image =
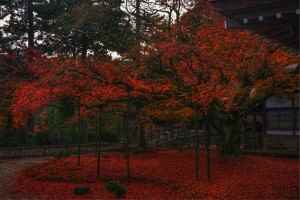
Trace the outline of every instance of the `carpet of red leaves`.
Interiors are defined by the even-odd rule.
[[[215,152],[211,152],[212,164],[212,179],[208,181],[205,174],[205,156],[204,151],[201,155],[200,176],[200,181],[195,180],[194,161],[194,154],[192,150],[177,151],[175,150],[166,150],[132,155],[131,160],[132,178],[128,182],[125,177],[125,158],[120,154],[115,153],[104,155],[101,160],[101,180],[96,180],[96,158],[93,156],[82,156],[82,163],[79,168],[76,164],[76,156],[58,160],[51,160],[48,162],[22,171],[17,177],[11,191],[18,200],[18,197],[32,199],[63,200],[98,199],[115,199],[114,195],[106,190],[103,183],[108,179],[118,180],[127,187],[128,191],[125,198],[126,199],[218,199],[239,200],[270,199],[274,200],[293,199],[299,199],[299,160],[270,157],[252,156],[248,155],[237,158],[230,158],[224,159]],[[82,186],[82,185],[91,187],[91,191],[87,194],[83,196],[77,196],[73,194],[73,189],[77,186]]]

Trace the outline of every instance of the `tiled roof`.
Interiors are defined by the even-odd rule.
[[[254,10],[259,8],[260,9],[271,9],[269,8],[278,9],[295,8],[295,12],[297,7],[299,7],[299,1],[297,0],[216,0],[210,3],[214,4],[214,7],[217,9],[222,12],[226,14],[229,14],[237,12],[241,12],[246,11],[252,9]]]

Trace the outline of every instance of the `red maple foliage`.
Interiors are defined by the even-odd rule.
[[[29,81],[25,81],[17,88],[11,109],[14,117],[14,121],[17,126],[23,125],[30,114],[36,112],[49,104],[65,97],[72,97],[80,107],[82,116],[87,115],[89,110],[96,107],[115,102],[129,101],[129,99],[142,98],[151,99],[153,96],[166,93],[172,88],[168,81],[159,81],[139,78],[139,74],[129,66],[125,65],[118,61],[112,61],[108,59],[100,59],[92,58],[87,60],[83,60],[66,58],[48,58],[36,53],[30,53],[28,61],[28,65],[30,70],[33,75],[34,79]]]
[[[264,88],[263,92],[269,91],[265,96],[273,95],[280,90],[282,94],[293,93],[297,88],[297,84],[299,81],[299,74],[291,74],[287,69],[288,64],[299,64],[300,60],[299,56],[280,49],[275,50],[270,46],[269,42],[254,34],[246,31],[224,29],[221,25],[212,23],[213,24],[203,25],[195,31],[191,31],[188,25],[181,27],[182,32],[172,36],[165,34],[165,40],[157,44],[157,53],[161,57],[164,68],[169,70],[176,74],[177,82],[184,89],[180,92],[186,93],[187,90],[191,101],[201,107],[205,113],[212,102],[217,101],[222,104],[226,111],[235,110],[242,106],[246,101],[240,101],[240,99],[249,99],[250,93],[253,88],[261,89]]]

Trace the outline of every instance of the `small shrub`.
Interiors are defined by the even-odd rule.
[[[108,181],[105,185],[107,190],[111,192],[116,195],[117,198],[120,198],[124,196],[127,192],[127,188],[119,183],[120,182],[114,181]]]
[[[90,190],[90,188],[85,186],[82,186],[74,188],[74,194],[77,195],[81,195],[79,196],[87,194]]]

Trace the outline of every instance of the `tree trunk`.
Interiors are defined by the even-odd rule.
[[[34,48],[34,33],[33,24],[34,26],[33,19],[33,4],[32,0],[27,0],[27,26],[28,32],[27,30],[28,38],[28,47],[30,48]]]
[[[136,52],[137,50],[136,55],[136,60],[137,68],[141,67],[140,66],[140,59],[141,55],[140,57],[141,45],[140,47],[141,39],[141,15],[140,17],[141,13],[140,14],[141,10],[141,0],[136,0],[136,6],[135,4],[136,13],[136,17],[135,15],[136,21]]]
[[[240,153],[240,147],[241,141],[240,136],[242,131],[241,122],[241,116],[237,114],[233,114],[229,117],[230,118],[224,122],[226,123],[223,123],[223,131],[221,134],[223,135],[223,139],[221,147],[221,151],[223,155],[228,156],[238,156]]]
[[[140,136],[139,140],[140,138],[139,144],[140,148],[144,151],[145,151],[147,147],[146,140],[146,136],[145,131],[143,123],[140,128]]]

